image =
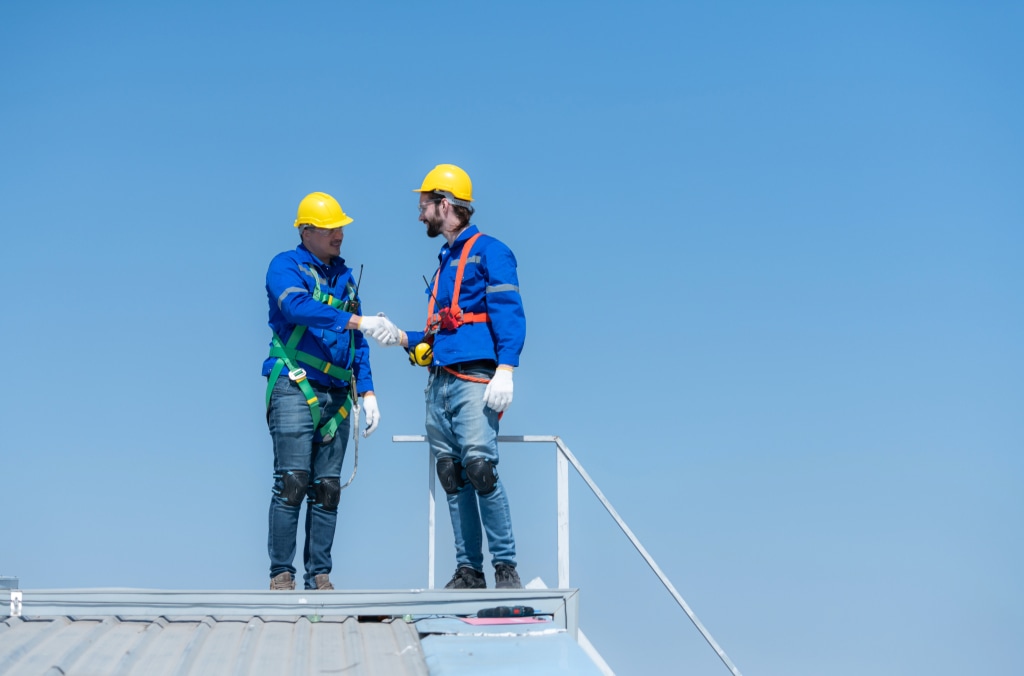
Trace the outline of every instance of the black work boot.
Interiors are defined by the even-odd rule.
[[[450,581],[446,584],[445,589],[486,589],[486,580],[484,574],[468,566],[460,566],[456,571]]]
[[[495,566],[495,587],[499,589],[522,589],[523,587],[515,566],[511,564],[503,563],[497,563]]]

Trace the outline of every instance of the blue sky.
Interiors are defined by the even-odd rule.
[[[332,193],[352,216],[342,254],[363,267],[364,305],[411,329],[423,322],[422,276],[431,273],[439,243],[424,236],[412,190],[435,163],[459,163],[474,178],[478,225],[517,252],[529,334],[502,434],[561,435],[738,668],[748,675],[1017,673],[1024,670],[1023,456],[1024,126],[1024,7],[1011,2],[711,3],[441,3],[34,3],[0,9],[0,229],[7,385],[0,394],[5,517],[0,533],[0,574],[20,576],[23,588],[114,587],[241,589],[264,588],[271,457],[259,371],[269,337],[263,279],[270,257],[298,243],[291,223],[300,197],[316,189]],[[425,586],[426,447],[391,443],[392,434],[421,434],[424,375],[395,351],[375,350],[372,361],[383,419],[378,433],[360,444],[358,477],[343,495],[333,577],[339,587],[399,589]],[[581,588],[581,627],[618,673],[728,673],[581,481],[572,482],[572,584]],[[556,583],[553,448],[509,445],[501,454],[524,575]],[[439,578],[454,568],[449,531],[439,536]]]

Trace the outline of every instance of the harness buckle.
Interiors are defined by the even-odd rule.
[[[456,330],[464,324],[461,309],[457,314],[453,312],[451,307],[445,307],[440,310],[438,319],[440,328],[448,330]]]
[[[288,376],[290,380],[297,383],[302,381],[306,379],[306,372],[304,368],[297,368],[288,372]]]

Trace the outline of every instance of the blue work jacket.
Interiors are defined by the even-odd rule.
[[[465,324],[456,329],[441,329],[435,334],[433,348],[433,365],[440,366],[485,359],[516,367],[525,342],[525,314],[519,288],[516,257],[505,243],[484,234],[474,244],[467,259],[458,303],[463,313],[487,313],[488,323]],[[471,225],[462,232],[451,246],[445,243],[439,252],[438,285],[435,312],[451,305],[459,259],[465,242],[479,231],[475,225]],[[425,331],[408,331],[409,346],[413,347],[424,338]],[[428,301],[433,287],[433,280],[425,291]]]
[[[301,244],[293,251],[284,252],[274,257],[269,266],[266,278],[266,286],[269,308],[269,326],[283,342],[287,342],[298,325],[308,327],[295,349],[354,372],[358,394],[373,390],[368,344],[361,332],[357,330],[351,332],[345,328],[352,315],[314,299],[313,294],[316,284],[312,269],[319,275],[321,292],[348,299],[348,285],[357,285],[343,258],[336,257],[328,265],[321,262]],[[321,385],[336,386],[349,385],[346,381],[327,375],[300,361],[299,365],[306,370],[308,379]],[[263,365],[262,374],[268,376],[276,362],[276,358],[268,358]],[[354,334],[355,344],[354,359],[350,360],[350,333]]]

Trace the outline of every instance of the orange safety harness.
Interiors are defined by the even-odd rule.
[[[454,330],[467,323],[481,323],[488,322],[490,317],[485,313],[464,313],[459,306],[459,298],[466,264],[470,250],[475,242],[482,234],[478,232],[467,241],[461,252],[456,274],[451,307],[441,308],[436,314],[434,310],[441,271],[440,267],[435,276],[433,288],[428,305],[428,316],[425,332],[431,336],[440,329]]]
[[[478,232],[469,239],[462,248],[456,273],[451,306],[442,308],[438,312],[434,312],[436,299],[441,271],[440,267],[435,276],[432,293],[428,303],[428,315],[425,333],[430,339],[439,329],[454,330],[465,324],[490,322],[486,312],[470,313],[463,312],[459,306],[459,300],[466,262],[472,246],[482,233]],[[460,379],[484,384],[489,383],[490,379],[480,378],[464,374],[445,366],[441,366],[445,371]]]

